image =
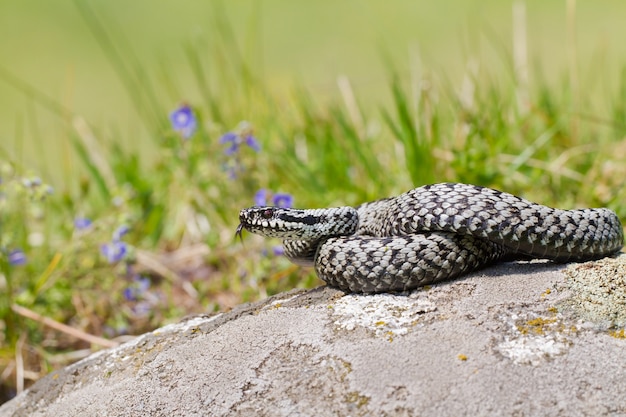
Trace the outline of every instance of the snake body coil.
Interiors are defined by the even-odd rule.
[[[499,260],[521,258],[540,258],[560,262],[593,260],[619,252],[623,244],[623,228],[616,214],[607,209],[560,210],[537,204],[504,192],[478,186],[454,183],[443,183],[416,188],[399,196],[363,204],[357,208],[347,207],[301,210],[272,207],[252,207],[241,211],[238,233],[244,228],[254,233],[284,239],[285,254],[295,263],[314,266],[318,276],[329,284],[351,292],[403,291],[461,275]]]

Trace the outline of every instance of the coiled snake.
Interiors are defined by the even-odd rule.
[[[302,210],[255,206],[241,211],[238,235],[245,229],[253,233],[282,238],[286,256],[295,263],[314,266],[319,277],[331,285],[347,291],[368,293],[406,290],[458,276],[499,260],[523,258],[541,258],[560,262],[593,260],[619,252],[623,244],[623,228],[617,215],[609,209],[560,210],[537,204],[510,194],[478,186],[455,183],[442,183],[417,188],[396,197],[383,199],[353,207]]]

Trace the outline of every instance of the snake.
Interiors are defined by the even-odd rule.
[[[457,277],[499,261],[545,259],[558,263],[591,261],[619,253],[624,243],[624,230],[617,214],[608,208],[590,208],[565,210],[548,207],[496,189],[460,183],[439,183],[416,188],[397,196],[365,203],[355,207],[350,206],[312,209],[298,209],[269,206],[255,206],[241,210],[236,234],[241,238],[243,229],[255,234],[283,239],[284,253],[292,263],[314,267],[317,275],[329,285],[351,293],[403,292]]]

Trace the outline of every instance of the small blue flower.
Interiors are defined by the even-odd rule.
[[[150,279],[139,275],[134,275],[132,284],[125,288],[123,292],[124,298],[128,301],[136,301],[144,295],[148,290],[151,284]]]
[[[244,139],[247,146],[248,146],[256,152],[259,152],[261,149],[260,145],[255,137],[250,134],[249,134],[244,137]]]
[[[101,252],[105,257],[110,264],[116,263],[123,259],[128,251],[127,245],[125,242],[117,241],[112,242],[101,245]]]
[[[291,208],[293,205],[293,200],[294,200],[292,195],[284,193],[277,193],[273,196],[272,200],[275,206],[283,208]]]
[[[170,119],[173,129],[179,133],[180,133],[183,138],[186,139],[190,138],[195,132],[197,127],[197,123],[196,118],[191,108],[186,105],[182,105],[181,107],[174,111],[170,113]]]
[[[78,217],[74,219],[74,225],[77,230],[83,230],[88,228],[92,225],[92,221],[90,219],[81,217]]]
[[[254,202],[256,206],[263,206],[272,205],[283,208],[292,208],[293,206],[294,199],[292,195],[285,193],[273,193],[266,189],[259,189],[255,194],[254,198]]]
[[[277,245],[272,247],[272,251],[274,256],[280,256],[284,255],[284,247],[281,245]]]
[[[267,248],[263,249],[261,253],[263,257],[276,257],[283,256],[284,254],[284,247],[281,245],[275,245],[268,249]]]
[[[240,133],[228,132],[221,137],[219,141],[220,144],[229,145],[224,152],[227,156],[232,156],[238,153],[242,145],[244,144],[258,153],[261,149],[260,145],[256,138],[252,135],[251,130],[247,123],[243,123],[240,129]]]
[[[238,152],[240,145],[238,139],[239,137],[235,133],[229,132],[220,137],[219,144],[229,144],[229,146],[224,152],[227,156],[231,156]]]
[[[22,250],[18,249],[15,249],[10,252],[8,256],[8,260],[10,265],[15,266],[19,266],[23,265],[27,263],[27,259],[25,254]]]
[[[142,293],[147,291],[151,285],[151,282],[149,278],[142,276],[140,276],[136,279],[138,288]]]
[[[126,225],[120,225],[113,233],[113,234],[112,238],[113,242],[119,242],[123,236],[129,232],[130,228]]]
[[[136,301],[137,299],[136,294],[136,290],[135,288],[128,286],[130,287],[126,287],[123,291],[123,296],[125,300],[130,301]]]
[[[265,206],[267,205],[268,197],[268,190],[264,189],[260,189],[255,193],[254,200],[256,206]]]

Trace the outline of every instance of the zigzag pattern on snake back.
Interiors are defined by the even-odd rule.
[[[623,228],[617,215],[607,208],[563,210],[540,205],[510,194],[487,188],[459,183],[442,183],[417,188],[398,196],[363,204],[357,208],[347,207],[302,210],[271,207],[251,207],[240,212],[239,236],[243,229],[266,236],[283,238],[286,256],[295,263],[314,266],[318,276],[329,284],[347,291],[368,293],[404,291],[454,277],[503,259],[532,258],[548,259],[559,262],[595,260],[619,252],[624,240]]]

